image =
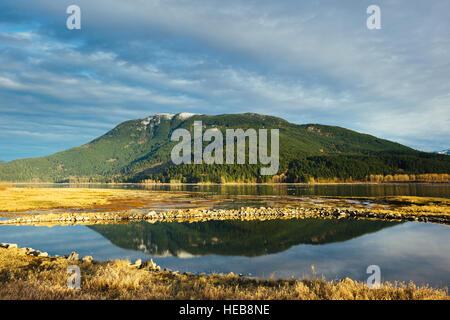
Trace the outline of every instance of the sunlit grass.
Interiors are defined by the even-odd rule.
[[[62,259],[39,258],[27,255],[16,248],[4,249],[0,247],[0,299],[246,299],[351,299],[375,299],[390,300],[407,299],[449,299],[447,289],[433,289],[427,286],[419,287],[413,284],[401,284],[383,283],[379,289],[369,289],[365,283],[354,281],[348,278],[340,281],[327,281],[315,278],[301,281],[293,280],[265,280],[245,279],[233,274],[223,275],[192,275],[150,271],[130,267],[129,261],[114,261],[101,263],[75,262]],[[74,264],[79,265],[81,270],[81,290],[67,289],[66,284],[68,276],[66,272],[67,267]]]
[[[113,204],[119,207],[137,207],[141,206],[151,201],[167,199],[173,197],[173,194],[161,192],[154,192],[134,190],[107,189],[69,188],[0,188],[0,211],[9,212],[16,212],[46,209],[67,208],[84,208],[82,209],[97,208]]]

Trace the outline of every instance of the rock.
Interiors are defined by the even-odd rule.
[[[141,259],[137,259],[134,264],[130,265],[130,267],[137,267],[137,268],[141,267],[142,263],[142,260]]]
[[[18,248],[18,245],[16,244],[7,243],[3,243],[2,246],[2,247],[10,249],[8,248]]]
[[[160,268],[155,262],[154,263],[152,259],[150,259],[146,261],[142,264],[142,268],[144,268],[150,270],[160,270]]]
[[[38,257],[47,257],[50,255],[46,252],[39,252]]]
[[[91,263],[93,261],[93,257],[91,256],[85,256],[81,259],[82,261],[83,262]]]
[[[72,261],[77,261],[79,260],[79,256],[76,252],[72,252],[67,258],[67,260]]]
[[[146,216],[147,217],[157,217],[157,213],[155,211],[151,211],[147,213]]]

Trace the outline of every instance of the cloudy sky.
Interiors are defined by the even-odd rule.
[[[399,142],[424,151],[450,148],[450,1],[344,0],[277,1],[251,0],[137,0],[131,1],[95,0],[46,1],[2,0],[0,5],[0,159],[7,160],[45,155],[86,143],[124,121],[164,112],[190,112],[211,114],[253,112],[278,116],[295,123],[319,123],[340,126]],[[81,30],[67,30],[66,25],[66,7],[76,3],[81,9]],[[372,3],[381,7],[382,30],[368,30],[366,9]]]

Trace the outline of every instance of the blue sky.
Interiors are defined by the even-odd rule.
[[[0,159],[7,160],[45,155],[83,144],[106,132],[121,122],[163,112],[190,112],[211,114],[253,112],[278,116],[295,123],[319,123],[340,126],[399,142],[424,151],[440,150],[450,147],[450,5],[448,1],[345,0],[341,1],[188,0],[177,1],[153,0],[116,1],[108,0],[86,1],[44,0],[40,1],[2,0],[0,4]],[[368,30],[366,26],[366,7],[375,3],[381,7],[382,30]],[[66,9],[71,3],[81,7],[82,30],[66,29]]]

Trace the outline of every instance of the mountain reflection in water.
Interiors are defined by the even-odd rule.
[[[117,246],[125,249],[138,250],[154,256],[197,256],[214,254],[228,256],[243,256],[252,257],[281,252],[300,244],[325,244],[344,241],[383,229],[399,223],[379,221],[350,220],[294,219],[288,220],[246,221],[215,221],[186,223],[157,223],[139,222],[127,224],[107,225],[96,225],[88,227],[99,233]]]

